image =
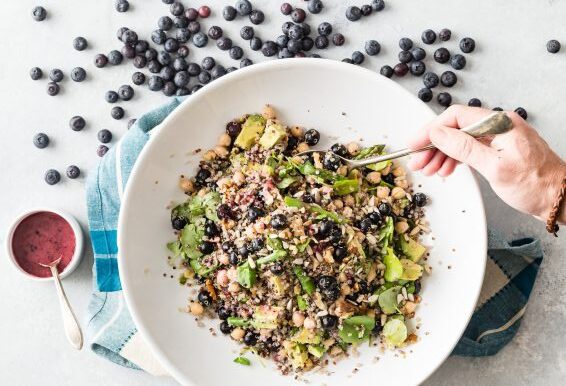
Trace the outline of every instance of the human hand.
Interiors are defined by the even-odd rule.
[[[453,105],[428,124],[420,134],[409,143],[410,149],[417,149],[432,142],[439,150],[431,150],[420,153],[412,157],[408,167],[414,170],[421,170],[423,174],[429,176],[436,173],[444,177],[450,175],[455,169],[459,162],[467,164],[485,177],[497,195],[509,205],[518,210],[545,220],[548,216],[566,174],[566,164],[548,145],[529,124],[514,112],[507,112],[513,123],[513,129],[508,132],[480,142],[457,129],[474,123],[494,112],[490,110],[458,105]],[[566,220],[566,203],[557,219],[563,224]]]

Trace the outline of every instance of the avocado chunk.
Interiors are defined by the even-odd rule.
[[[268,121],[267,126],[266,124],[265,130],[259,142],[261,146],[267,149],[271,148],[280,141],[288,135],[285,129],[281,124],[274,121]]]
[[[260,329],[273,329],[277,328],[278,324],[278,315],[281,310],[281,307],[271,307],[264,305],[265,306],[260,306],[255,309],[252,322],[253,327]]]
[[[323,346],[319,345],[308,345],[307,348],[308,352],[312,355],[317,358],[321,358],[324,354],[326,350],[325,349]]]
[[[291,363],[294,369],[303,368],[307,366],[309,361],[308,353],[304,345],[298,344],[294,342],[286,341],[282,343],[285,351],[285,352]]]
[[[265,126],[266,120],[261,115],[253,114],[255,115],[250,115],[242,125],[242,129],[235,142],[235,145],[243,149],[247,149],[251,148],[256,141],[259,136],[263,133]]]
[[[406,239],[403,235],[399,238],[401,251],[414,262],[418,262],[423,255],[426,251],[425,247],[420,244],[408,236]]]
[[[292,341],[297,343],[306,344],[312,344],[316,345],[320,343],[321,340],[319,335],[316,334],[313,330],[309,330],[304,328],[301,328],[291,339]]]

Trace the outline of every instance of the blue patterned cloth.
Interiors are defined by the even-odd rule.
[[[137,331],[124,302],[118,273],[117,226],[122,193],[136,159],[149,137],[150,131],[181,103],[182,99],[176,98],[167,104],[142,116],[131,128],[121,141],[106,154],[90,177],[87,184],[87,201],[90,232],[94,255],[94,290],[89,308],[89,318],[87,330],[90,347],[96,353],[118,364],[137,369],[144,368],[143,363],[135,363],[123,356],[124,348]],[[477,308],[461,339],[454,350],[452,355],[469,356],[485,356],[495,354],[509,342],[517,332],[543,256],[538,240],[527,238],[508,243],[491,231],[489,237],[488,263],[484,285]]]

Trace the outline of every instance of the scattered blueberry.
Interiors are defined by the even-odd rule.
[[[124,31],[124,32],[121,38],[122,42],[126,44],[135,44],[138,40],[138,36],[136,32],[128,29],[129,30]]]
[[[105,67],[108,63],[108,58],[103,54],[97,54],[95,57],[94,62],[96,67],[101,68]]]
[[[249,15],[249,19],[252,24],[257,25],[261,24],[265,20],[265,16],[263,12],[260,10],[254,9]]]
[[[253,63],[253,61],[247,58],[245,58],[240,61],[240,68],[246,67],[252,65]]]
[[[239,60],[243,57],[244,53],[242,48],[238,46],[233,46],[229,51],[229,57],[235,60]]]
[[[164,66],[160,72],[160,76],[166,81],[168,81],[172,80],[175,74],[175,71],[172,66]]]
[[[279,35],[276,39],[275,41],[277,45],[281,48],[284,48],[288,46],[289,38],[285,35]]]
[[[33,143],[37,148],[42,149],[46,148],[49,144],[50,140],[48,136],[44,133],[39,133],[33,136]]]
[[[290,39],[302,39],[305,35],[304,30],[302,26],[297,24],[295,24],[289,27],[287,35]]]
[[[43,76],[43,71],[38,67],[33,67],[30,71],[30,76],[32,80],[38,80],[42,78]]]
[[[189,82],[190,78],[190,77],[187,71],[178,71],[175,75],[173,79],[173,81],[176,86],[180,88],[187,86]]]
[[[360,19],[362,15],[361,12],[360,8],[356,6],[349,6],[346,11],[345,15],[348,20],[351,21],[356,21]]]
[[[198,8],[198,15],[202,18],[207,18],[210,16],[211,12],[211,10],[209,6],[204,5]]]
[[[188,31],[193,34],[194,34],[200,31],[200,23],[197,21],[191,21],[187,27]]]
[[[171,4],[170,9],[170,13],[175,16],[179,16],[183,14],[184,10],[184,7],[182,3],[179,2],[175,2]]]
[[[70,128],[74,131],[80,131],[84,129],[86,125],[86,122],[83,117],[79,116],[73,116],[70,120],[69,124]]]
[[[125,113],[123,108],[119,106],[116,106],[111,109],[111,117],[117,120],[121,119],[124,117]]]
[[[451,67],[455,69],[455,70],[459,70],[463,69],[466,65],[466,59],[463,55],[457,54],[455,54],[450,60]]]
[[[223,36],[223,31],[221,27],[217,26],[213,26],[209,28],[208,33],[208,37],[211,39],[216,40]]]
[[[188,26],[190,21],[186,16],[182,15],[183,16],[176,17],[174,20],[174,24],[176,28],[181,29],[186,29]]]
[[[244,336],[243,341],[246,346],[254,346],[257,344],[258,338],[258,334],[252,331],[248,331]]]
[[[176,39],[172,38],[168,38],[165,42],[164,44],[164,48],[167,52],[172,53],[176,52],[177,51],[179,47],[179,43]]]
[[[449,51],[446,48],[442,47],[437,49],[434,53],[434,60],[439,63],[443,64],[449,61],[451,56]]]
[[[561,45],[559,41],[552,39],[554,40],[549,40],[546,45],[547,51],[554,54],[559,52],[561,48]]]
[[[46,183],[50,185],[54,185],[58,183],[59,182],[61,177],[59,172],[58,171],[53,169],[49,169],[45,174],[44,178]]]
[[[481,107],[482,105],[482,103],[480,99],[476,98],[471,98],[468,102],[468,106],[475,107]]]
[[[410,50],[413,46],[413,41],[409,38],[403,37],[405,38],[401,38],[399,42],[399,47],[402,49],[400,50],[406,51]]]
[[[421,61],[414,61],[409,64],[409,69],[412,75],[419,76],[423,75],[425,73],[426,69],[426,65]]]
[[[87,40],[83,37],[76,37],[73,41],[73,46],[76,50],[81,51],[85,50],[88,46],[88,44]]]
[[[115,7],[118,12],[127,12],[129,8],[129,2],[126,0],[117,0],[115,4]]]
[[[451,87],[455,85],[457,82],[457,77],[455,73],[451,71],[446,71],[441,74],[440,80],[442,85],[447,87]]]
[[[398,58],[401,63],[408,63],[412,61],[413,59],[412,55],[410,51],[400,51],[398,55]]]
[[[418,94],[418,98],[422,100],[424,102],[429,102],[432,100],[433,94],[432,90],[428,88],[423,88],[419,90]]]
[[[261,49],[263,44],[261,39],[256,36],[255,36],[250,39],[250,47],[253,51],[257,51]]]
[[[315,129],[310,129],[305,132],[305,142],[310,146],[314,146],[319,142],[320,138],[320,133]]]
[[[428,198],[427,197],[424,193],[418,192],[413,195],[413,200],[417,207],[422,207],[426,205],[427,203]]]
[[[475,47],[475,42],[472,38],[466,37],[462,39],[461,40],[459,44],[461,51],[465,53],[470,53],[474,51]]]
[[[166,40],[167,36],[163,30],[159,29],[155,30],[154,30],[151,35],[151,40],[156,44],[160,45],[164,44],[165,40]]]
[[[123,33],[129,29],[128,27],[120,27],[117,31],[116,36],[119,41],[123,41],[122,40]]]
[[[291,16],[291,20],[296,23],[303,23],[306,17],[306,12],[301,8],[296,8],[292,11]]]
[[[178,72],[187,70],[188,66],[188,65],[187,61],[184,58],[176,57],[173,62],[173,66],[174,70]]]
[[[168,96],[172,96],[176,94],[177,88],[173,81],[167,81],[164,86],[163,89],[163,91],[164,95]]]
[[[113,65],[120,65],[123,60],[123,56],[121,52],[117,50],[113,50],[109,52],[108,57],[108,62]]]
[[[118,93],[114,91],[110,90],[105,93],[105,100],[109,103],[114,103],[118,101],[119,97]]]
[[[317,14],[321,12],[324,7],[323,2],[320,0],[310,0],[307,7],[308,11],[313,14]]]
[[[85,80],[86,78],[86,71],[81,67],[76,67],[71,70],[71,79],[76,82],[81,82]]]
[[[57,83],[53,82],[49,82],[47,86],[47,91],[48,95],[53,96],[57,95],[59,93],[60,89]]]
[[[426,51],[423,49],[419,47],[416,47],[411,50],[411,53],[413,60],[420,61],[422,61],[426,56]]]
[[[165,51],[160,51],[158,54],[157,60],[161,65],[165,66],[169,65],[172,61],[171,54]]]
[[[235,5],[236,10],[240,16],[245,16],[249,15],[252,11],[252,6],[249,0],[238,0]]]
[[[181,45],[178,50],[177,53],[177,57],[183,57],[183,58],[188,56],[190,50],[189,49],[186,45]]]
[[[372,6],[368,4],[367,4],[360,6],[360,9],[362,16],[368,16],[372,14],[373,10]]]
[[[340,33],[333,34],[332,41],[335,46],[341,46],[345,43],[345,39],[344,35]]]
[[[103,145],[99,145],[97,149],[97,154],[99,157],[103,157],[107,152],[110,149],[107,146]]]
[[[426,30],[422,32],[421,38],[424,44],[433,44],[436,40],[437,36],[435,32],[433,30],[429,29]]]
[[[187,8],[185,11],[185,15],[184,15],[188,20],[189,21],[196,21],[199,16],[198,10],[197,10],[194,8]]]
[[[353,63],[358,65],[363,63],[365,56],[362,52],[358,51],[354,51],[352,54],[351,58]]]
[[[118,94],[122,100],[127,101],[131,100],[133,98],[134,94],[134,90],[131,86],[127,85],[121,85],[118,90]]]
[[[253,38],[255,32],[254,31],[253,27],[249,26],[245,26],[241,28],[240,33],[241,38],[245,40],[249,40],[252,38]]]
[[[261,49],[263,55],[267,57],[270,57],[276,55],[279,49],[279,47],[275,42],[271,41],[267,40],[269,41],[264,42]]]
[[[32,17],[37,21],[41,21],[45,20],[47,16],[47,12],[45,8],[41,6],[37,6],[33,8],[32,13]]]
[[[518,107],[513,111],[518,114],[522,119],[527,120],[528,116],[528,115],[527,111],[523,108],[522,107]]]
[[[438,75],[432,72],[428,72],[424,74],[423,81],[425,87],[430,88],[434,88],[438,86],[440,81]]]
[[[145,67],[147,63],[147,59],[142,55],[136,55],[133,60],[132,63],[136,68],[140,69]]]
[[[235,19],[237,15],[237,10],[232,6],[225,6],[222,13],[224,19],[227,21],[231,21]]]
[[[210,75],[211,74],[213,80],[217,79],[223,76],[228,72],[226,70],[222,65],[218,64],[210,71]]]
[[[135,48],[130,44],[126,44],[121,48],[121,52],[123,56],[129,59],[131,59],[135,57],[136,55]]]
[[[162,78],[159,76],[155,76],[155,75],[150,77],[148,82],[148,86],[151,91],[158,91],[162,90],[164,86],[164,82]]]
[[[317,49],[325,49],[328,47],[329,43],[327,36],[324,36],[320,35],[316,37],[314,41],[314,44]]]
[[[158,19],[158,23],[157,24],[159,29],[166,31],[167,31],[174,27],[173,26],[174,24],[172,19],[168,16],[163,16]]]
[[[214,58],[210,57],[204,57],[201,63],[203,69],[210,71],[216,64]]]
[[[295,53],[301,50],[305,51],[309,51],[314,47],[314,43],[315,43],[313,39],[307,36],[301,40],[297,40],[291,39],[287,47],[291,52],[295,52]]]
[[[373,56],[379,54],[381,47],[379,43],[375,40],[368,40],[365,44],[365,50],[368,55]]]
[[[280,8],[282,14],[288,16],[286,15],[290,15],[293,10],[293,7],[288,3],[283,3]]]
[[[391,78],[393,76],[394,72],[393,68],[392,67],[388,65],[385,65],[381,67],[380,72],[381,75],[387,77],[387,78]]]
[[[452,98],[450,94],[447,92],[442,92],[438,94],[437,99],[438,103],[442,106],[444,107],[448,107],[450,106],[452,102]]]
[[[227,37],[222,37],[217,40],[216,44],[219,49],[225,51],[229,50],[233,45],[233,43],[231,39]]]
[[[203,33],[201,32],[199,32],[195,34],[192,39],[194,45],[197,47],[201,48],[207,45],[208,41],[208,37]]]
[[[80,175],[80,170],[77,166],[73,165],[69,165],[71,166],[67,167],[66,172],[67,177],[71,179],[75,179],[79,177]]]
[[[60,82],[63,80],[64,76],[63,72],[59,69],[52,69],[49,74],[49,77],[51,81],[56,82]]]
[[[409,69],[406,63],[399,63],[395,65],[393,69],[396,76],[401,77],[405,76],[408,73]]]
[[[446,41],[450,40],[451,36],[451,30],[445,28],[441,30],[440,31],[438,35],[440,41]]]

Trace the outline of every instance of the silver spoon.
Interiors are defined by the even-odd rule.
[[[460,130],[470,135],[475,138],[479,138],[502,134],[512,129],[512,120],[503,112],[496,112],[479,121]],[[398,158],[412,154],[436,148],[432,143],[427,146],[413,150],[407,148],[384,155],[374,156],[358,160],[345,158],[336,154],[331,151],[311,150],[299,153],[298,155],[305,155],[315,153],[323,153],[321,154],[331,153],[342,161],[350,168],[359,168],[371,164]]]
[[[83,337],[81,329],[73,312],[62,286],[59,276],[57,267],[62,257],[59,258],[47,264],[37,263],[42,266],[49,268],[54,279],[61,308],[62,315],[65,332],[68,339],[72,346],[78,350],[82,349],[83,341]]]

